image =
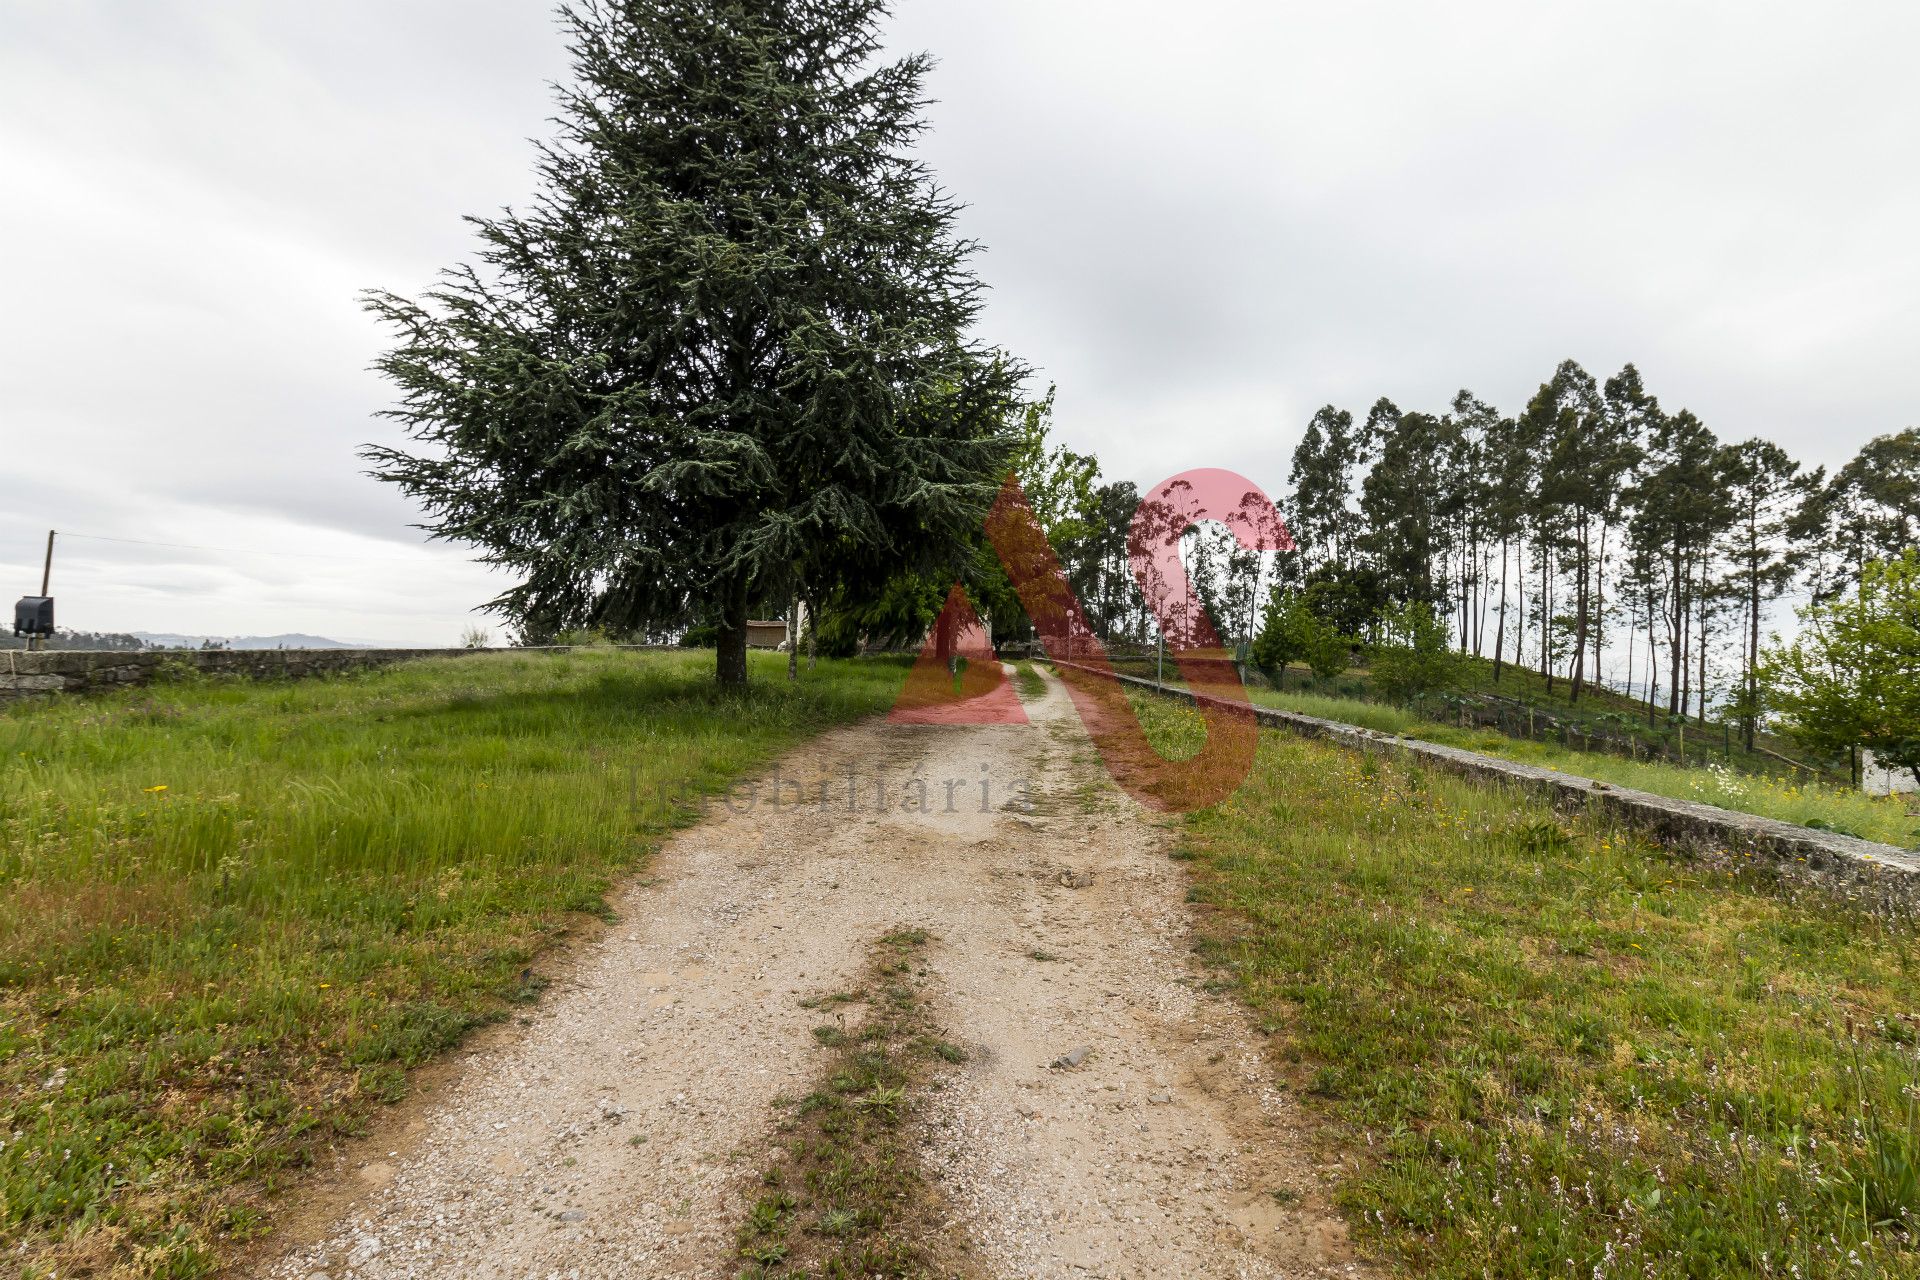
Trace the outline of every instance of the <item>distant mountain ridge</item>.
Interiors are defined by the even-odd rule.
[[[292,633],[270,636],[211,636],[162,633],[132,632],[133,636],[150,648],[163,649],[200,649],[210,641],[232,650],[318,649],[367,649],[375,646],[300,633]]]

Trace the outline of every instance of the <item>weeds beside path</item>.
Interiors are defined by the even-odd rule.
[[[814,1028],[815,1040],[836,1052],[807,1096],[775,1104],[782,1113],[762,1175],[764,1188],[740,1233],[741,1280],[770,1280],[790,1276],[917,1278],[936,1273],[943,1277],[980,1274],[961,1239],[940,1225],[949,1215],[919,1167],[911,1124],[924,1109],[923,1094],[939,1067],[964,1062],[968,1055],[940,1034],[923,1002],[925,930],[896,928],[876,942],[860,989],[807,1001],[835,1019]],[[856,1026],[847,1026],[847,1013],[860,1014]]]
[[[1358,1165],[1341,1196],[1371,1245],[1414,1275],[1451,1277],[1920,1275],[1913,1228],[1920,1213],[1920,1020],[1920,941],[1913,920],[1887,920],[1753,872],[1684,859],[1601,824],[1562,821],[1542,801],[1267,730],[1252,778],[1230,802],[1191,818],[1183,854],[1193,860],[1209,948],[1283,1045],[1293,1083],[1332,1121],[1327,1150]],[[1199,720],[1189,707],[1145,695],[1136,700],[1159,740],[1176,750],[1197,740]]]
[[[328,1138],[357,1128],[372,1105],[404,1091],[404,1071],[538,990],[532,959],[580,913],[601,913],[610,878],[640,862],[664,832],[694,816],[691,803],[819,729],[885,708],[905,673],[900,663],[825,663],[795,686],[784,680],[784,660],[763,658],[744,697],[713,690],[709,655],[584,653],[432,661],[348,678],[285,684],[197,683],[21,708],[0,717],[0,1238],[25,1274],[124,1265],[150,1275],[191,1276],[211,1268],[224,1246],[264,1229],[266,1191]]]
[[[1909,796],[1877,797],[1808,780],[1745,772],[1719,764],[1696,768],[1658,761],[1637,761],[1604,752],[1584,751],[1552,742],[1511,737],[1489,728],[1465,729],[1425,720],[1395,707],[1321,695],[1260,689],[1252,693],[1256,704],[1445,745],[1684,800],[1708,804],[1906,848],[1920,848],[1920,817],[1909,812]]]

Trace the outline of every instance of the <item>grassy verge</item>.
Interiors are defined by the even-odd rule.
[[[225,1244],[264,1230],[267,1192],[332,1136],[359,1128],[370,1107],[405,1090],[405,1071],[538,990],[529,962],[581,912],[603,913],[610,878],[641,860],[664,831],[692,817],[692,803],[816,729],[884,708],[899,687],[905,664],[830,663],[790,686],[778,658],[758,659],[753,690],[732,698],[712,689],[709,655],[505,654],[417,664],[362,676],[285,684],[193,683],[16,709],[0,716],[0,1225],[9,1263],[29,1276],[118,1267],[135,1274],[186,1277],[211,1269]]]
[[[1365,1246],[1406,1273],[1432,1277],[1920,1275],[1913,1226],[1920,1214],[1919,940],[1912,920],[1884,920],[1744,867],[1683,860],[1606,826],[1565,822],[1531,799],[1277,732],[1263,732],[1255,773],[1232,800],[1190,819],[1181,853],[1193,861],[1205,944],[1273,1035],[1286,1076],[1329,1119],[1328,1149],[1350,1167],[1341,1195]],[[1175,751],[1198,740],[1198,716],[1165,698],[1140,699],[1153,734]]]
[[[1031,661],[1021,660],[1015,664],[1015,675],[1017,690],[1024,699],[1037,700],[1045,697],[1048,689],[1045,679],[1040,675]]]
[[[1722,767],[1688,768],[1666,763],[1636,761],[1608,753],[1580,751],[1549,742],[1510,737],[1490,729],[1466,729],[1430,722],[1395,707],[1339,697],[1261,689],[1252,691],[1257,704],[1456,747],[1646,791],[1836,831],[1905,848],[1920,848],[1920,818],[1909,813],[1903,797],[1873,797],[1856,791]]]
[[[921,1175],[904,1129],[916,1108],[916,1095],[940,1064],[964,1061],[964,1053],[940,1037],[918,996],[924,972],[916,954],[928,938],[920,930],[897,930],[876,943],[862,992],[825,997],[810,1004],[840,1015],[815,1030],[815,1040],[834,1051],[820,1087],[799,1101],[780,1104],[785,1113],[777,1127],[777,1146],[761,1177],[765,1188],[739,1234],[740,1280],[767,1280],[782,1276],[835,1278],[958,1276],[973,1274],[961,1244],[932,1227],[931,1191]],[[865,1005],[865,1020],[849,1031],[843,1012],[855,1004]]]

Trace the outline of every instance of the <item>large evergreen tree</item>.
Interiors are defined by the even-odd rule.
[[[844,567],[870,582],[886,564],[957,575],[1013,449],[1019,366],[967,337],[981,288],[968,269],[973,246],[954,233],[955,207],[909,150],[922,127],[924,56],[880,61],[881,0],[578,0],[560,11],[572,53],[573,81],[560,90],[559,136],[539,149],[540,193],[529,211],[476,220],[479,262],[451,270],[419,301],[376,292],[367,303],[400,337],[378,365],[402,391],[395,410],[418,449],[369,448],[376,473],[423,502],[436,536],[470,542],[523,579],[495,602],[530,639],[586,623],[624,629],[696,615],[719,625],[719,680],[745,682],[745,625],[752,603],[832,593]]]
[[[1800,466],[1776,444],[1756,438],[1723,447],[1721,465],[1735,513],[1726,551],[1737,579],[1744,618],[1740,692],[1735,706],[1746,748],[1753,751],[1761,706],[1758,672],[1763,611],[1789,589],[1799,558],[1790,536],[1796,510],[1820,476],[1801,477]]]
[[[1659,571],[1660,621],[1665,630],[1668,650],[1668,711],[1674,715],[1685,713],[1690,695],[1688,655],[1705,622],[1711,587],[1710,561],[1715,540],[1733,523],[1732,506],[1726,492],[1725,459],[1711,430],[1688,410],[1671,415],[1659,414],[1650,425],[1646,466],[1630,497],[1635,512],[1629,528],[1634,544]]]
[[[1357,430],[1351,413],[1327,404],[1316,413],[1292,458],[1289,520],[1305,569],[1349,565],[1359,531],[1359,516],[1352,506],[1355,468],[1371,461],[1368,436]]]
[[[1444,485],[1455,432],[1452,420],[1420,412],[1403,412],[1385,398],[1376,403],[1368,417],[1368,433],[1378,446],[1377,457],[1362,483],[1360,507],[1366,523],[1365,547],[1396,600],[1436,604],[1445,592],[1435,567],[1449,536]]]
[[[1816,598],[1826,598],[1860,582],[1866,562],[1920,545],[1920,427],[1874,438],[1823,488],[1810,497],[1795,530],[1811,544],[1810,576]]]

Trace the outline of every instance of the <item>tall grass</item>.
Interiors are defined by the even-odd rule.
[[[0,1224],[8,1258],[30,1274],[118,1264],[142,1275],[192,1276],[211,1268],[223,1244],[262,1229],[264,1193],[327,1136],[356,1128],[372,1102],[400,1094],[405,1071],[539,989],[531,960],[581,912],[603,913],[610,878],[642,861],[666,830],[690,817],[689,795],[716,790],[814,730],[884,708],[905,675],[901,663],[831,663],[789,686],[782,659],[758,658],[748,694],[723,695],[710,683],[711,654],[502,654],[427,662],[353,677],[283,684],[193,683],[15,709],[0,716]]]
[[[1549,742],[1510,737],[1490,729],[1464,729],[1427,721],[1405,710],[1382,704],[1309,693],[1256,689],[1251,692],[1257,704],[1460,748],[1664,795],[1835,831],[1906,848],[1920,848],[1920,816],[1909,813],[1906,798],[1870,796],[1857,791],[1723,767],[1693,768],[1657,762],[1641,762],[1606,753],[1580,751]]]
[[[1287,1081],[1329,1122],[1325,1156],[1346,1166],[1340,1196],[1366,1246],[1401,1273],[1427,1277],[1920,1276],[1914,1229],[1919,1216],[1920,940],[1913,921],[1884,919],[1730,861],[1684,860],[1605,824],[1563,821],[1541,800],[1269,730],[1248,783],[1229,801],[1189,819],[1181,855],[1193,861],[1204,943],[1270,1032]],[[1144,695],[1137,701],[1157,740],[1175,752],[1199,740],[1200,720],[1188,707]]]

